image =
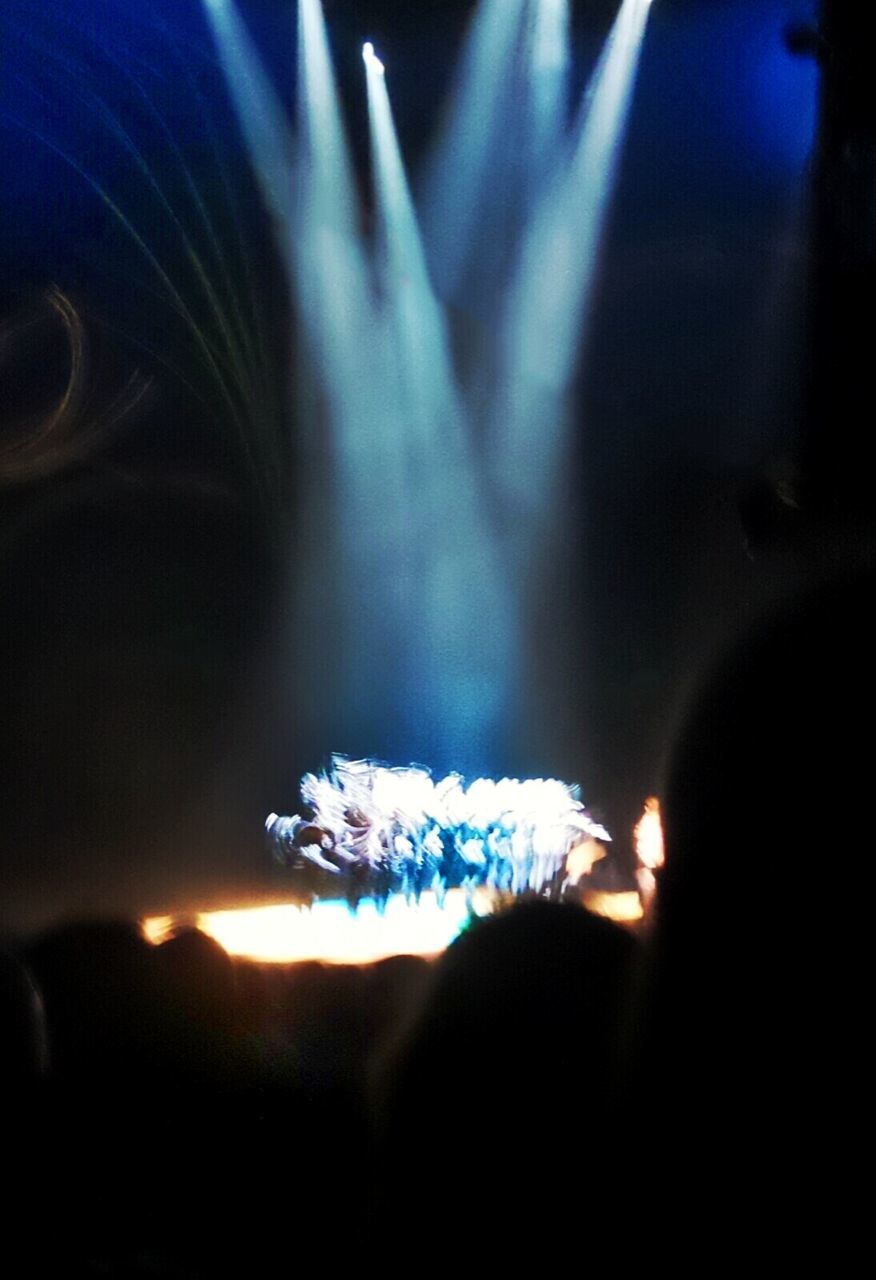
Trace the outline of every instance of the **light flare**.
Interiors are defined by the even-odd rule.
[[[366,964],[397,954],[437,956],[450,944],[474,914],[486,914],[491,904],[483,897],[471,898],[460,890],[449,893],[440,905],[434,894],[424,894],[416,905],[396,896],[381,907],[371,900],[362,901],[354,914],[343,901],[321,901],[308,906],[285,903],[244,909],[203,912],[195,918],[196,927],[216,940],[228,954],[264,963],[287,964],[310,960],[342,964]],[[160,943],[169,934],[171,919],[157,916],[143,922],[144,933],[151,942]]]
[[[162,915],[146,918],[141,923],[141,928],[144,936],[152,945],[159,945],[172,935],[176,917],[172,915]]]
[[[583,904],[589,910],[612,920],[619,924],[633,926],[638,925],[643,918],[643,907],[638,893],[634,891],[614,892],[587,890],[583,895]]]
[[[643,812],[634,829],[634,845],[639,865],[652,871],[656,870],[663,866],[665,861],[665,850],[660,803],[658,797],[652,796],[646,799]]]
[[[636,876],[643,912],[648,915],[653,905],[657,888],[656,872],[664,865],[665,859],[664,837],[659,798],[652,796],[646,799],[643,812],[635,826],[633,834],[635,851],[638,863]]]

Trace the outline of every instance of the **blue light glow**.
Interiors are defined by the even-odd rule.
[[[312,448],[312,472],[305,459],[302,503],[309,544],[320,547],[320,564],[302,566],[302,591],[311,602],[317,573],[326,627],[339,639],[330,678],[314,672],[322,722],[345,744],[351,719],[368,728],[367,749],[474,772],[500,759],[514,728],[520,685],[526,681],[522,636],[534,588],[534,566],[546,550],[545,514],[554,511],[553,485],[566,440],[563,398],[574,376],[579,335],[613,183],[644,27],[647,0],[625,0],[572,137],[565,123],[569,48],[568,0],[482,0],[464,50],[459,81],[430,166],[422,228],[397,139],[382,63],[369,40],[364,47],[374,201],[373,234],[365,236],[320,0],[299,0],[296,156],[289,168],[290,210],[279,221],[302,337],[301,413]],[[212,23],[264,188],[272,200],[284,134],[268,87],[258,73],[229,0]],[[486,343],[476,376],[467,380],[454,366],[446,298],[477,291]]]

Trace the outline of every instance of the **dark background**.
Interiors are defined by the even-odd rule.
[[[5,482],[0,490],[0,928],[28,927],[57,914],[237,903],[285,890],[260,841],[264,813],[294,806],[299,775],[345,744],[324,742],[299,674],[310,669],[321,623],[288,585],[305,555],[294,513],[296,426],[286,408],[295,333],[269,235],[198,4],[162,1],[137,12],[119,0],[90,0],[74,7],[51,0],[7,0],[0,21],[0,423]],[[557,564],[566,616],[532,613],[531,734],[515,748],[514,767],[580,781],[590,806],[618,837],[617,867],[629,866],[628,832],[646,794],[659,785],[661,754],[685,687],[707,655],[753,613],[811,570],[758,520],[757,493],[781,488],[799,442],[806,364],[808,198],[818,69],[785,49],[784,27],[812,16],[811,5],[767,0],[655,0],[579,381],[573,552]],[[414,170],[433,132],[472,4],[327,0],[325,8],[367,207],[366,122],[360,47],[372,38],[388,68],[403,152]],[[156,274],[156,261],[184,296],[199,297],[178,225],[186,228],[256,342],[248,357],[251,392],[222,396]],[[89,356],[77,428],[36,467],[22,469],[20,443],[59,398],[66,378],[66,343],[46,295],[54,286],[74,301],[84,320]],[[293,5],[243,0],[240,5],[282,95],[292,101]],[[583,88],[616,7],[574,3],[575,89]],[[86,430],[137,369],[151,384],[135,411],[105,435]],[[121,224],[108,199],[137,225],[140,245]],[[210,213],[212,245],[196,207],[194,190]],[[209,328],[217,319],[198,302],[198,320]]]

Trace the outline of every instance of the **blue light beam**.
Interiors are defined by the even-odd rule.
[[[431,430],[435,430],[435,417],[441,417],[448,434],[454,434],[461,414],[454,385],[443,313],[432,288],[420,231],[394,125],[383,65],[376,57],[370,44],[364,45],[373,173],[377,211],[377,247],[380,287],[393,320],[396,363],[401,368],[406,407],[420,423],[424,414],[432,419]]]
[[[446,116],[424,180],[422,205],[433,275],[439,295],[445,300],[457,298],[466,286],[466,272],[482,238],[483,222],[495,197],[495,164],[513,112],[512,74],[524,34],[524,21],[530,0],[482,0],[467,39]]]
[[[291,226],[298,300],[305,330],[316,345],[315,356],[323,377],[323,389],[340,418],[356,402],[356,391],[369,367],[367,344],[362,342],[370,327],[370,305],[365,262],[359,238],[358,201],[320,0],[299,0],[297,111],[297,217]]]
[[[275,218],[281,248],[286,249],[284,232],[291,218],[291,174],[293,147],[288,121],[279,98],[264,71],[244,23],[231,0],[203,0],[206,17],[211,28],[228,85],[266,205]]]
[[[381,433],[391,436],[397,458],[403,459],[400,490],[382,513],[383,524],[396,520],[400,542],[385,585],[393,588],[400,625],[407,636],[410,686],[407,704],[418,708],[410,730],[415,736],[428,721],[444,758],[470,757],[473,748],[487,755],[482,726],[495,726],[504,709],[512,640],[507,594],[494,536],[485,517],[482,484],[470,448],[468,415],[453,376],[444,316],[431,286],[421,235],[397,139],[384,71],[371,45],[363,49],[366,70],[377,225],[377,263],[385,341],[384,384],[388,391]],[[490,629],[481,628],[469,604],[473,594],[493,621]]]
[[[500,342],[500,370],[492,429],[494,461],[512,514],[524,520],[530,536],[550,507],[549,498],[561,462],[568,433],[565,399],[575,373],[597,265],[599,248],[616,180],[622,144],[629,113],[650,0],[624,0],[581,107],[572,152],[534,212],[508,294]]]

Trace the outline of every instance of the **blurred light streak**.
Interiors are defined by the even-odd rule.
[[[518,266],[509,289],[500,340],[498,392],[492,430],[495,462],[509,506],[522,520],[529,536],[544,523],[545,495],[551,491],[565,453],[568,432],[567,393],[574,378],[598,260],[600,242],[614,188],[649,7],[648,0],[624,0],[583,102],[570,155],[544,193],[528,228]]]
[[[310,960],[338,963],[363,964],[398,954],[437,955],[450,944],[470,918],[472,910],[482,915],[489,908],[485,899],[468,900],[463,891],[452,891],[441,906],[433,894],[424,894],[418,903],[411,903],[398,895],[391,897],[382,911],[371,898],[362,901],[354,913],[344,901],[323,900],[308,906],[277,904],[239,910],[203,912],[195,920],[198,928],[216,940],[229,954],[264,962],[287,963]],[[144,934],[152,941],[161,941],[166,934],[166,917],[144,921]]]
[[[473,917],[489,914],[496,906],[493,896],[485,892],[469,896],[462,890],[450,890],[441,905],[433,893],[424,893],[418,902],[410,902],[401,895],[392,895],[381,910],[372,899],[364,899],[353,912],[344,901],[323,899],[309,906],[288,903],[198,913],[193,919],[196,927],[216,940],[230,955],[264,963],[289,964],[309,960],[342,964],[366,964],[395,955],[437,956],[449,946]],[[637,924],[643,915],[637,893],[584,892],[583,900],[588,909],[623,924]],[[142,921],[143,935],[156,946],[172,935],[175,923],[173,916],[158,916]]]
[[[636,891],[612,892],[590,890],[583,893],[583,904],[588,910],[611,919],[620,924],[635,925],[643,919],[643,909],[639,895]]]
[[[483,218],[495,196],[495,160],[497,145],[508,128],[508,112],[512,101],[511,84],[529,0],[482,0],[475,14],[451,96],[449,106],[423,186],[423,206],[426,222],[426,237],[438,291],[443,299],[455,298],[463,286],[466,269],[483,242]]]
[[[533,0],[536,6],[532,21],[530,86],[532,123],[528,143],[531,153],[531,168],[537,180],[544,180],[548,175],[550,163],[555,160],[559,143],[565,133],[570,61],[569,38],[569,0]]]
[[[291,189],[290,176],[292,144],[288,121],[278,96],[265,73],[245,25],[231,0],[203,0],[205,12],[215,40],[233,101],[266,203],[280,226],[287,226],[291,213]]]
[[[382,433],[389,436],[398,490],[378,515],[382,529],[400,514],[397,552],[387,567],[413,662],[409,703],[442,730],[441,756],[460,761],[481,736],[474,727],[478,719],[489,728],[475,752],[486,758],[492,726],[501,715],[513,636],[507,590],[493,532],[488,525],[480,478],[472,450],[470,422],[454,376],[444,313],[432,289],[420,230],[396,134],[384,70],[372,50],[365,57],[377,230],[377,264],[385,361],[382,365],[386,395]],[[489,632],[477,627],[470,608],[472,594],[495,622]],[[373,462],[363,478],[366,484],[393,472],[391,460],[379,467]],[[403,564],[413,571],[402,579]]]

